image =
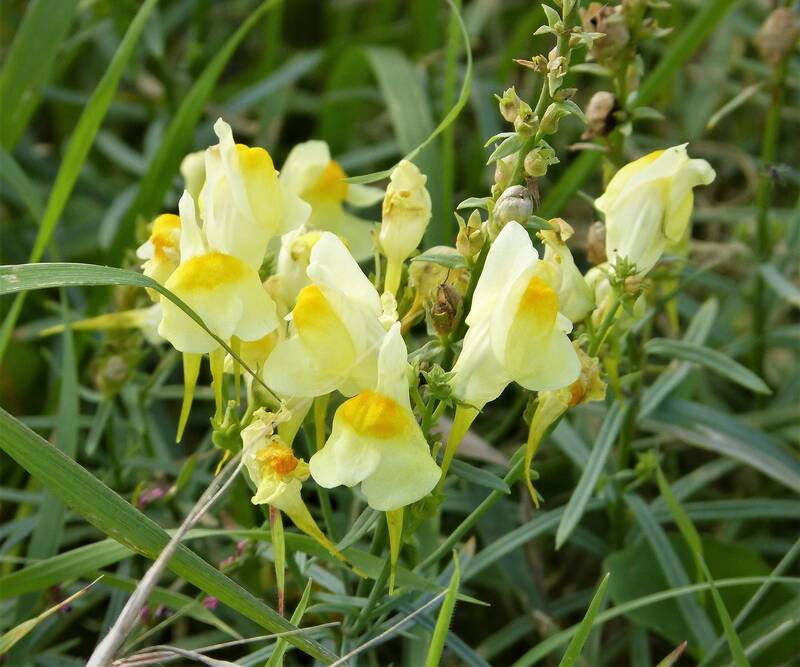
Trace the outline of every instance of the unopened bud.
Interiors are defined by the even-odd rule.
[[[507,122],[512,123],[516,120],[520,106],[521,101],[517,95],[514,86],[505,91],[502,97],[495,95],[495,96],[499,103],[499,109],[502,116]]]
[[[800,35],[800,18],[791,10],[787,8],[779,8],[771,12],[755,36],[755,42],[762,60],[770,65],[776,65],[782,62],[792,50]]]
[[[504,158],[500,159],[495,162],[495,172],[494,177],[495,185],[499,188],[501,192],[507,188],[515,167],[517,159],[517,152]]]
[[[456,243],[456,248],[465,258],[470,259],[474,257],[481,249],[485,241],[485,234],[483,230],[483,223],[479,211],[475,210],[470,216],[466,224],[461,216],[457,216],[459,227]]]
[[[555,134],[558,130],[560,119],[570,113],[567,111],[561,103],[551,103],[546,110],[540,124],[541,132],[544,135]]]
[[[549,165],[558,163],[559,161],[555,155],[555,151],[543,142],[540,145],[530,151],[525,157],[524,164],[525,173],[534,178],[538,178],[546,174]]]
[[[607,259],[605,244],[606,231],[603,223],[599,221],[595,221],[589,228],[587,238],[587,259],[593,265],[603,264]]]
[[[605,91],[599,91],[594,94],[590,100],[586,110],[587,127],[581,139],[589,139],[606,136],[614,129],[616,122],[613,114],[616,109],[616,100],[612,93]]]
[[[497,231],[502,228],[505,224],[513,220],[521,224],[525,224],[532,213],[533,209],[533,204],[531,196],[526,187],[519,185],[515,185],[506,189],[496,202],[493,211],[493,218],[494,222],[498,227]]]

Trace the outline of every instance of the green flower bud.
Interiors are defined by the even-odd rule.
[[[496,202],[493,211],[493,226],[498,233],[505,224],[513,220],[521,224],[525,224],[532,213],[533,209],[533,204],[531,196],[527,188],[520,185],[515,185],[506,189]]]
[[[499,103],[499,109],[502,116],[508,123],[514,123],[518,115],[521,101],[517,95],[514,87],[513,86],[505,91],[502,97],[495,95],[495,96]]]
[[[471,259],[481,250],[485,241],[485,234],[483,230],[483,224],[479,210],[474,210],[466,223],[460,216],[457,216],[459,227],[456,243],[456,247],[461,254],[466,258]]]

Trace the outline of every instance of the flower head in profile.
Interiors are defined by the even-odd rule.
[[[442,473],[432,457],[428,445],[411,409],[407,376],[407,349],[400,333],[400,323],[395,323],[383,340],[378,358],[378,377],[374,389],[365,389],[342,404],[335,413],[331,435],[323,448],[310,458],[311,474],[317,483],[327,488],[343,485],[351,487],[360,484],[370,506],[381,511],[397,510],[422,498],[434,488]]]
[[[136,251],[138,257],[143,260],[142,269],[144,274],[159,283],[164,284],[180,263],[180,251],[181,221],[179,216],[172,214],[161,214],[153,221],[149,238]],[[148,293],[154,301],[159,301],[158,293],[148,289]]]
[[[374,386],[377,352],[385,332],[381,319],[383,308],[379,295],[340,239],[330,232],[323,232],[312,248],[307,273],[310,283],[299,291],[290,319],[290,337],[278,345],[265,364],[263,376],[268,386],[282,396],[321,396],[337,389],[346,395],[352,395],[364,388]]]
[[[693,188],[699,185],[709,185],[714,179],[716,174],[706,160],[690,159],[685,144],[664,150],[656,151],[626,165],[614,175],[602,196],[595,201],[595,207],[606,215],[606,252],[609,263],[613,266],[621,259],[635,266],[635,272],[640,275],[647,273],[656,263],[669,245],[679,243],[688,231],[693,205]]]
[[[280,249],[278,254],[275,274],[268,279],[267,286],[270,293],[280,305],[286,314],[294,307],[299,292],[311,282],[308,276],[307,271],[311,258],[311,250],[321,236],[322,232],[315,230],[310,230],[305,225],[282,236]]]
[[[345,210],[343,204],[358,207],[370,206],[381,200],[384,191],[373,187],[347,183],[345,172],[337,162],[331,159],[329,147],[324,141],[309,141],[297,145],[291,150],[280,173],[280,184],[288,191],[300,197],[311,206],[310,227],[317,230],[330,231],[346,240],[355,258],[360,262],[373,256],[372,223],[352,215]]]
[[[551,264],[555,267],[557,276],[556,282],[559,301],[559,309],[571,322],[575,323],[584,319],[594,306],[594,297],[591,289],[587,284],[576,265],[573,257],[566,242],[574,233],[573,228],[560,217],[549,221],[553,229],[542,231],[538,234],[546,246],[543,261]]]
[[[571,322],[562,314],[556,273],[552,266],[540,261],[527,232],[518,222],[511,221],[502,229],[491,247],[474,293],[471,309],[466,319],[468,327],[461,353],[453,369],[453,394],[463,403],[479,408],[496,398],[510,382],[514,381],[531,390],[550,390],[567,386],[578,377],[580,366],[576,353],[567,335],[571,330]]]

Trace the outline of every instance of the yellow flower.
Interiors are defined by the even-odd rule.
[[[291,328],[290,337],[278,345],[265,364],[263,376],[268,386],[282,396],[321,396],[337,389],[346,395],[352,395],[364,388],[374,386],[377,350],[385,333],[381,320],[383,309],[379,295],[340,239],[328,232],[324,232],[312,248],[307,274],[312,283],[301,289],[290,317]]]
[[[387,271],[385,285],[385,290],[394,293],[398,290],[400,281],[402,264],[418,246],[422,239],[431,216],[431,199],[425,185],[427,179],[413,163],[403,159],[392,172],[383,203],[379,240],[382,252],[387,258]]]
[[[592,292],[576,265],[566,242],[573,235],[574,231],[570,225],[560,218],[556,218],[549,221],[554,230],[541,231],[539,235],[545,245],[543,261],[552,264],[556,269],[557,277],[556,281],[560,312],[574,323],[581,321],[592,309],[594,305],[594,298]]]
[[[411,409],[407,377],[407,350],[401,335],[399,323],[395,323],[383,340],[378,359],[378,376],[375,388],[363,390],[342,404],[335,413],[331,434],[322,450],[313,455],[309,462],[311,473],[317,483],[327,488],[343,485],[351,487],[360,483],[369,505],[380,511],[397,510],[424,497],[434,488],[442,472],[431,456],[428,445]]]
[[[301,496],[302,483],[309,478],[309,465],[302,459],[296,457],[292,449],[273,433],[276,422],[273,414],[260,409],[254,415],[252,423],[242,430],[243,453],[245,466],[251,479],[256,487],[256,491],[251,500],[252,504],[268,504],[285,513],[298,528],[316,540],[334,556],[344,561],[344,557],[328,539],[316,524]]]
[[[281,185],[311,205],[310,226],[319,230],[330,231],[346,240],[355,258],[360,261],[370,258],[373,253],[373,244],[371,236],[372,223],[352,215],[343,209],[344,202],[355,207],[365,207],[377,203],[383,196],[382,190],[372,187],[344,182],[346,174],[338,163],[332,160],[328,145],[323,141],[309,141],[297,145],[291,150],[280,174]]]
[[[281,237],[281,246],[278,254],[276,272],[270,279],[275,285],[276,292],[287,312],[292,309],[300,291],[310,283],[307,273],[312,249],[321,236],[321,231],[310,231],[304,226],[286,234]]]
[[[609,263],[615,266],[619,258],[635,265],[637,274],[645,274],[653,267],[669,244],[679,242],[687,231],[693,207],[693,187],[710,184],[715,179],[715,172],[705,160],[689,158],[685,144],[651,153],[625,166],[616,173],[609,183],[604,194],[595,201],[595,207],[606,215],[606,250]]]
[[[137,256],[146,261],[142,264],[143,274],[158,282],[164,284],[177,267],[180,261],[180,247],[181,225],[180,217],[173,214],[161,214],[153,221],[150,235],[147,241],[137,249]],[[158,301],[160,297],[158,293],[153,290],[148,289],[148,293],[154,301]]]
[[[567,335],[572,323],[561,313],[555,272],[552,266],[538,260],[538,256],[527,233],[521,225],[513,221],[506,224],[491,247],[474,293],[471,309],[466,319],[468,328],[461,353],[453,369],[452,385],[455,396],[462,402],[479,409],[496,398],[512,380],[531,390],[550,390],[567,386],[578,377],[580,366],[576,353]]]

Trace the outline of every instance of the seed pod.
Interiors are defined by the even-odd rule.
[[[595,266],[603,263],[607,261],[605,245],[605,226],[601,221],[596,221],[589,227],[587,241],[587,258],[590,263]]]
[[[616,99],[612,93],[605,91],[599,91],[594,94],[590,100],[586,110],[587,128],[583,134],[581,139],[589,139],[607,136],[615,127],[616,121],[613,115],[617,108],[616,103]]]
[[[510,221],[514,220],[521,224],[525,224],[532,213],[533,209],[533,204],[530,193],[524,186],[519,185],[515,185],[506,189],[498,199],[493,210],[493,218],[496,225],[498,225],[498,230]]]
[[[770,65],[776,65],[782,62],[792,50],[800,35],[800,18],[791,10],[787,8],[780,8],[774,10],[765,20],[755,37],[755,42],[762,60]]]

